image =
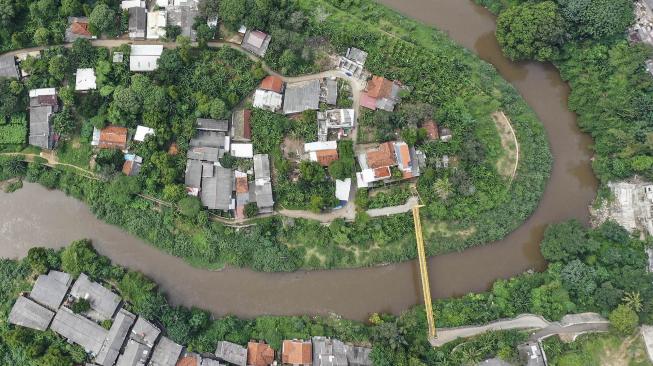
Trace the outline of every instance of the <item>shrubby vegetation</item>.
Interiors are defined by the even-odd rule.
[[[510,361],[517,361],[516,346],[526,340],[528,334],[515,331],[487,333],[471,339],[459,339],[439,348],[432,348],[426,338],[426,320],[423,307],[415,307],[398,316],[373,313],[366,324],[343,319],[337,316],[321,317],[298,316],[290,317],[264,316],[249,320],[229,316],[217,318],[202,310],[171,306],[155,283],[140,273],[112,265],[109,259],[98,254],[88,240],[74,242],[61,251],[33,247],[23,261],[0,260],[0,318],[6,319],[11,305],[20,292],[29,289],[36,275],[54,269],[70,272],[76,276],[82,272],[112,288],[124,298],[128,309],[164,326],[167,335],[176,342],[188,345],[190,351],[213,352],[216,341],[223,340],[244,344],[252,339],[263,339],[278,351],[283,339],[324,335],[363,345],[372,345],[375,365],[396,366],[474,364],[486,358],[497,357]],[[551,320],[558,320],[568,312],[596,311],[609,317],[616,331],[630,336],[639,322],[653,322],[653,275],[646,271],[645,243],[635,239],[614,223],[607,223],[595,230],[586,230],[573,221],[549,227],[541,247],[551,264],[545,273],[527,273],[508,280],[497,280],[488,293],[469,294],[461,298],[437,300],[434,304],[439,328],[483,323],[527,312],[540,314]],[[2,321],[0,330],[0,359],[11,364],[46,365],[66,365],[83,362],[85,355],[79,348],[67,344],[51,332],[35,332],[10,326]],[[584,357],[591,360],[590,342],[619,339],[615,333],[608,336],[590,336],[577,343],[566,345],[554,339],[548,339],[545,345],[550,360],[571,358]],[[82,311],[85,305],[80,303],[78,311]],[[567,246],[573,244],[574,248],[568,251]]]
[[[645,69],[645,60],[651,57],[651,49],[643,44],[628,44],[626,40],[626,29],[634,20],[632,0],[564,0],[530,1],[477,0],[499,14],[497,29],[497,37],[506,55],[515,60],[534,59],[553,62],[560,70],[562,78],[569,82],[572,89],[569,99],[569,108],[578,114],[579,126],[594,137],[596,158],[593,163],[594,171],[603,183],[617,179],[626,179],[636,174],[653,180],[652,117],[650,106],[653,93],[653,80]]]

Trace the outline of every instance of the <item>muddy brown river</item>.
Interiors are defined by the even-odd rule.
[[[33,246],[59,247],[79,238],[91,238],[99,252],[110,257],[116,263],[143,272],[160,284],[173,303],[204,308],[220,315],[227,314],[249,317],[261,314],[325,314],[333,312],[348,318],[363,320],[372,312],[398,313],[420,302],[421,296],[417,266],[414,261],[377,268],[271,274],[231,268],[218,272],[211,272],[190,267],[180,259],[164,254],[140,240],[96,219],[84,204],[58,191],[49,191],[37,185],[27,183],[24,188],[12,194],[0,193],[0,255],[7,257],[21,257]],[[529,269],[543,270],[545,264],[538,250],[538,244],[546,225],[573,218],[587,222],[589,205],[595,195],[597,184],[590,167],[589,137],[581,133],[576,126],[575,115],[566,109],[568,88],[552,65],[537,63],[513,63],[502,56],[494,36],[495,18],[484,9],[464,0],[380,0],[406,15],[444,30],[456,41],[496,66],[501,75],[517,88],[545,125],[555,160],[550,180],[538,209],[522,226],[502,241],[456,253],[431,258],[429,262],[433,296],[440,298],[484,290],[497,278],[506,278]]]

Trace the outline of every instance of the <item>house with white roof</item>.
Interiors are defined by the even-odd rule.
[[[138,125],[133,139],[134,141],[143,142],[148,135],[155,135],[155,132],[153,128],[145,127],[147,126]]]
[[[230,146],[230,153],[233,157],[242,158],[249,158],[249,159],[253,158],[253,145],[250,143],[232,143]]]
[[[131,45],[130,64],[130,71],[139,72],[147,72],[156,70],[158,67],[158,61],[163,51],[163,45]]]
[[[257,89],[255,92],[253,106],[257,108],[268,110],[273,112],[277,112],[281,109],[283,101],[283,95],[276,92],[267,90]]]
[[[164,38],[166,34],[165,28],[167,24],[167,14],[165,10],[161,10],[157,11],[151,11],[147,13],[147,27],[146,38],[154,40]]]
[[[80,69],[77,69],[76,76],[75,91],[79,91],[82,92],[91,90],[95,90],[97,88],[96,79],[95,73],[93,68],[84,68]]]

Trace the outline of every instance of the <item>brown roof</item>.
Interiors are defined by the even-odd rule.
[[[88,28],[89,27],[88,23],[84,22],[73,22],[71,25],[71,33],[79,35],[87,36],[91,36],[91,34]]]
[[[435,140],[439,139],[438,127],[436,122],[432,120],[430,120],[424,123],[423,123],[422,127],[426,130],[429,140]]]
[[[132,172],[134,164],[134,161],[132,160],[126,160],[123,165],[122,171],[125,175],[130,176]]]
[[[281,93],[283,89],[283,81],[280,77],[272,75],[270,75],[263,79],[260,86],[261,89],[272,91],[279,93]]]
[[[100,148],[113,148],[126,149],[127,145],[127,137],[128,131],[126,127],[114,126],[110,126],[101,130],[100,134],[99,145]]]
[[[329,166],[333,161],[338,160],[338,151],[335,149],[331,149],[329,150],[324,150],[316,151],[317,160],[320,165],[325,166]]]
[[[199,366],[198,358],[195,356],[186,356],[188,357],[183,357],[177,361],[176,366]]]
[[[312,345],[310,341],[284,340],[282,347],[282,363],[287,364],[299,365],[310,364],[312,363]]]
[[[251,139],[251,127],[250,123],[251,115],[251,110],[247,109],[246,108],[243,112],[244,125],[243,132],[243,137],[249,139]]]
[[[382,77],[378,76],[373,76],[371,80],[368,83],[366,89],[368,96],[372,98],[385,98],[391,96],[392,90],[393,82]]]
[[[404,166],[405,169],[407,167],[406,166],[410,165],[411,160],[409,147],[405,144],[401,144],[399,150],[400,150],[401,160]]]
[[[249,190],[247,177],[237,177],[236,180],[236,193],[247,193]]]
[[[390,141],[385,143],[381,144],[377,150],[372,150],[367,152],[367,163],[369,167],[373,169],[381,167],[388,166],[396,165],[396,158],[393,149],[393,145]]]
[[[389,167],[387,166],[383,167],[382,167],[374,169],[374,174],[375,178],[387,178],[391,176],[391,171]]]
[[[274,362],[274,350],[268,345],[264,343],[260,342],[248,342],[248,350],[247,365],[252,366],[268,366]]]

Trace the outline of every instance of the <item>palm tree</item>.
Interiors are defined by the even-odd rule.
[[[625,305],[626,305],[632,309],[637,312],[641,312],[643,307],[640,293],[638,292],[627,292],[622,299]]]
[[[452,184],[450,183],[448,178],[446,177],[436,180],[436,181],[433,186],[433,188],[441,199],[445,200],[452,194],[453,190]]]

